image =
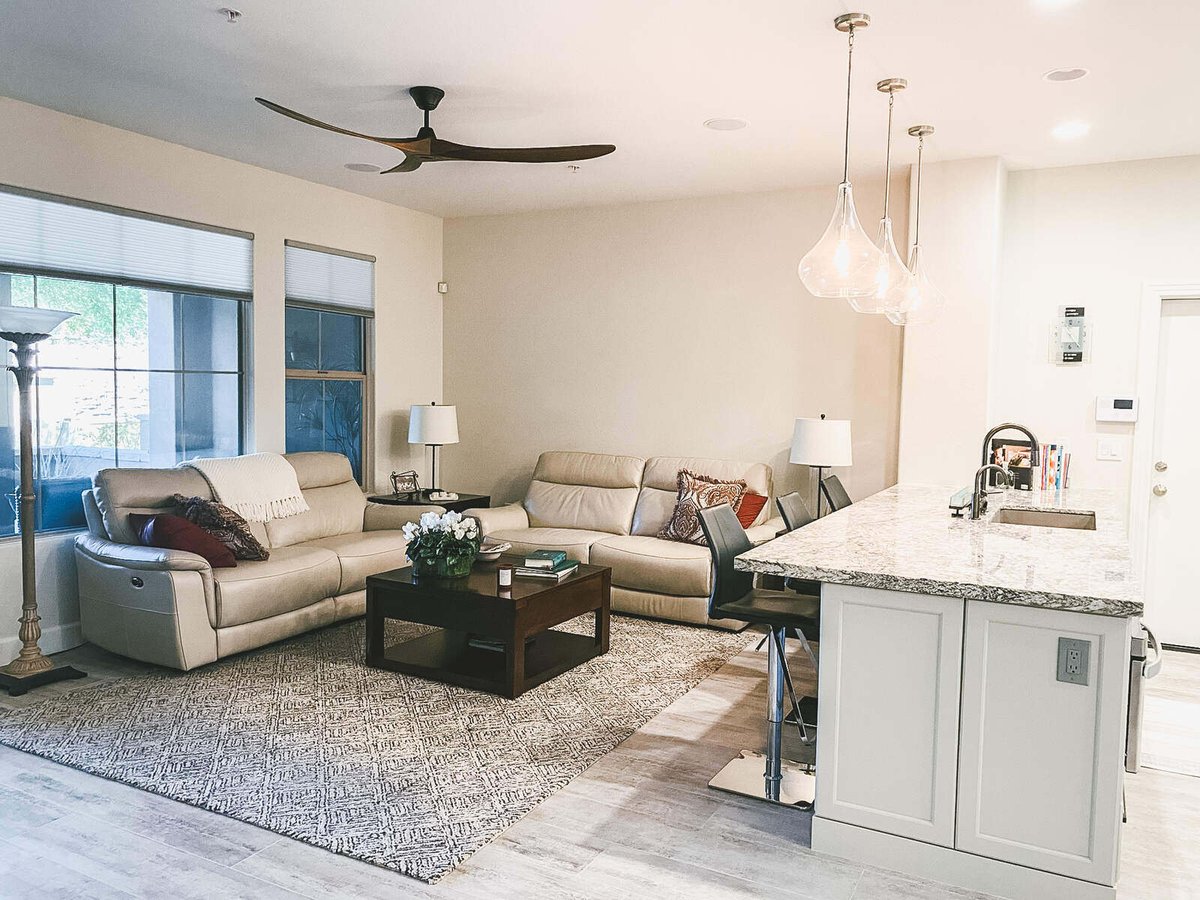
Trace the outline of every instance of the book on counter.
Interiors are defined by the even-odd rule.
[[[524,561],[524,568],[553,569],[568,559],[565,551],[557,550],[538,549],[528,554]]]
[[[516,576],[541,578],[561,581],[578,571],[579,562],[565,558],[549,568],[541,566],[516,566],[515,571]]]

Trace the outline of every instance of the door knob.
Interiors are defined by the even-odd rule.
[[[1155,471],[1159,472],[1163,472],[1167,470],[1169,465],[1164,461],[1159,461],[1154,464]]]
[[[1162,484],[1157,484],[1153,486],[1152,490],[1155,495],[1160,497],[1165,495],[1168,490],[1166,486]]]

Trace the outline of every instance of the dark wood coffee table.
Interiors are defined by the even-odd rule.
[[[416,578],[411,566],[367,578],[366,663],[370,666],[391,670],[515,698],[531,688],[608,651],[611,580],[610,568],[582,564],[574,575],[559,583],[539,579],[516,577],[511,591],[503,595],[498,591],[496,569],[499,562],[518,563],[520,559],[504,558],[495,563],[476,563],[470,575],[460,579]],[[388,618],[434,626],[441,630],[385,647],[384,623]],[[580,635],[556,630],[552,627],[588,613],[595,613],[594,635]]]

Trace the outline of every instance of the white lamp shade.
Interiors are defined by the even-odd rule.
[[[454,444],[459,442],[456,405],[412,405],[410,415],[408,442],[414,444],[437,445]]]
[[[20,334],[51,334],[62,322],[78,313],[42,308],[4,306],[0,308],[0,332]]]
[[[790,457],[791,463],[823,467],[843,467],[852,465],[851,421],[847,420],[816,418],[797,418],[795,422]]]

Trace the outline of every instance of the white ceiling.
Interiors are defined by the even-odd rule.
[[[0,94],[436,214],[452,216],[750,191],[838,181],[840,174],[846,39],[832,28],[832,18],[851,7],[826,0],[527,0],[512,4],[487,0],[128,0],[103,4],[87,0],[5,0],[0,38]],[[864,8],[875,20],[857,39],[851,174],[882,170],[886,101],[873,87],[880,77],[907,76],[911,87],[897,99],[897,162],[912,161],[916,143],[901,129],[920,120],[936,125],[927,160],[1000,155],[1018,169],[1200,153],[1200,116],[1195,113],[1193,74],[1200,1],[1179,0],[882,0]],[[351,129],[382,135],[414,134],[421,119],[404,90],[415,83],[441,86],[448,94],[431,122],[441,138],[491,146],[611,142],[618,150],[571,173],[565,166],[442,162],[390,176],[349,172],[343,164],[360,161],[390,168],[402,157],[386,147],[313,129],[271,113],[252,102],[255,94]],[[1092,75],[1078,82],[1051,85],[1040,78],[1046,70],[1068,66],[1088,67]],[[1075,118],[1091,123],[1089,135],[1068,143],[1051,137],[1052,126]],[[715,132],[700,126],[710,117],[741,117],[751,124],[741,131]],[[216,11],[223,1],[243,9],[244,19],[229,26]]]

